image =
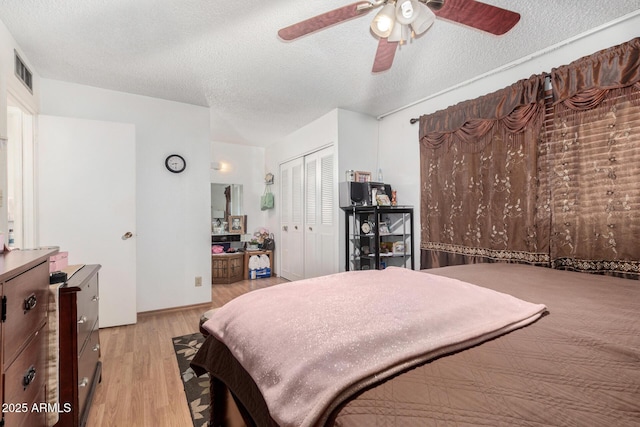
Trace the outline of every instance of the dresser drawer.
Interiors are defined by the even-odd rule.
[[[45,369],[46,347],[46,338],[45,327],[35,333],[35,335],[24,350],[5,373],[5,396],[4,400],[7,405],[13,404],[29,410],[25,413],[21,411],[7,411],[5,415],[5,426],[27,426],[31,427],[44,426],[46,421],[46,412],[31,412],[33,404],[38,405],[45,401],[45,390],[46,374]]]
[[[97,328],[96,322],[98,318],[99,308],[98,277],[96,275],[86,282],[77,295],[77,333],[78,351],[80,352],[86,340],[94,328]]]
[[[94,378],[100,353],[99,348],[99,337],[97,329],[95,332],[91,334],[80,354],[78,360],[78,389],[79,413],[82,414],[84,410],[86,400],[89,393],[96,378]]]
[[[6,300],[6,318],[3,325],[4,369],[10,365],[31,336],[46,322],[48,299],[48,284],[49,268],[48,263],[42,263],[37,266],[9,280],[4,283],[3,293]]]

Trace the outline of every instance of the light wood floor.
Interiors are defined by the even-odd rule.
[[[148,426],[161,427],[191,426],[191,419],[178,369],[171,338],[197,332],[200,317],[207,309],[218,307],[245,292],[287,281],[279,278],[265,278],[256,280],[247,280],[228,285],[212,285],[212,301],[210,305],[139,314],[137,324],[118,327],[100,329],[101,359],[103,364],[102,381],[97,387],[87,423],[87,427],[126,426],[144,427]]]

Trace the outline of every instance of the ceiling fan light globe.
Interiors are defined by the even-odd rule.
[[[394,5],[387,3],[380,11],[373,20],[371,24],[371,31],[379,37],[383,38],[387,38],[392,32],[395,21],[395,14]]]
[[[417,17],[420,12],[420,6],[423,4],[415,0],[401,0],[397,2],[395,9],[395,13],[396,21],[404,25],[408,25],[412,23]]]
[[[387,40],[390,42],[402,42],[403,40],[403,25],[397,22],[396,22]]]
[[[425,32],[432,26],[436,19],[436,15],[431,11],[431,9],[422,3],[420,3],[419,13],[416,18],[411,24],[413,31],[418,35],[419,35]]]

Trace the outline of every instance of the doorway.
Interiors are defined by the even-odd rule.
[[[35,227],[36,221],[35,215],[36,211],[35,167],[34,116],[31,111],[11,96],[8,96],[7,117],[7,188],[6,192],[7,214],[7,234],[4,239],[10,248],[33,248],[38,246]]]

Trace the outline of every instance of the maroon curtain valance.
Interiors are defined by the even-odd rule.
[[[594,54],[575,61],[567,65],[555,68],[551,72],[551,76],[554,104],[563,103],[568,108],[579,110],[585,110],[590,109],[599,104],[606,95],[608,90],[621,88],[640,84],[640,38],[636,38],[624,43],[598,52]]]
[[[539,109],[543,107],[540,101],[543,99],[545,74],[540,74],[517,82],[503,89],[476,99],[459,103],[444,110],[420,117],[420,132],[419,136],[421,143],[433,148],[438,147],[445,143],[451,143],[456,140],[463,143],[470,143],[481,138],[491,130],[497,121],[501,121],[503,125],[509,132],[518,133],[523,131],[535,118],[539,117]]]

